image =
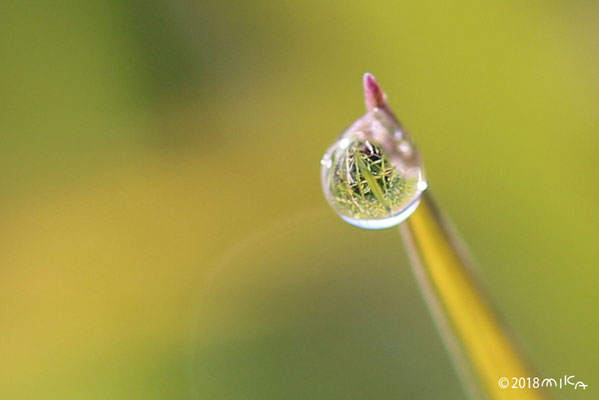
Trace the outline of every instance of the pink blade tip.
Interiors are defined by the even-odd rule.
[[[386,95],[383,91],[373,75],[369,73],[365,73],[363,77],[363,81],[365,101],[367,110],[370,110],[377,107],[379,108],[383,108],[387,107]]]

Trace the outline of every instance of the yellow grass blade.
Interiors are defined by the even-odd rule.
[[[457,243],[454,236],[435,206],[429,192],[425,192],[418,208],[400,227],[403,236],[410,253],[413,266],[422,291],[460,376],[471,398],[531,400],[546,399],[546,395],[541,389],[511,388],[513,382],[512,377],[534,377],[491,308],[486,298],[469,269],[464,252]],[[509,388],[499,388],[499,380],[503,377],[509,378]]]

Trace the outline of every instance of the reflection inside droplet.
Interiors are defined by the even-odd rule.
[[[373,108],[349,127],[325,154],[322,161],[322,184],[326,198],[335,211],[346,221],[359,227],[370,229],[379,229],[391,227],[403,221],[417,208],[421,194],[427,186],[419,153],[409,137],[401,128],[393,116],[385,109]]]

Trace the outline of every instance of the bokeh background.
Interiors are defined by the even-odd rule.
[[[597,213],[597,159],[599,123],[599,4],[585,1],[313,1],[14,1],[2,2],[0,18],[0,397],[4,399],[460,399],[464,397],[412,277],[397,231],[366,232],[343,223],[328,207],[320,191],[319,158],[338,133],[363,113],[361,74],[372,71],[387,90],[392,106],[412,133],[424,156],[432,190],[475,254],[488,289],[544,377],[573,375],[591,386],[586,391],[554,390],[557,399],[596,398],[599,364]]]

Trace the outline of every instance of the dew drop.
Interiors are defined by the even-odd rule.
[[[369,229],[383,229],[399,224],[413,213],[418,206],[421,194],[427,187],[419,151],[388,109],[374,107],[350,126],[328,150],[321,161],[322,166],[321,175],[323,189],[326,199],[332,207],[344,220],[358,227]]]

